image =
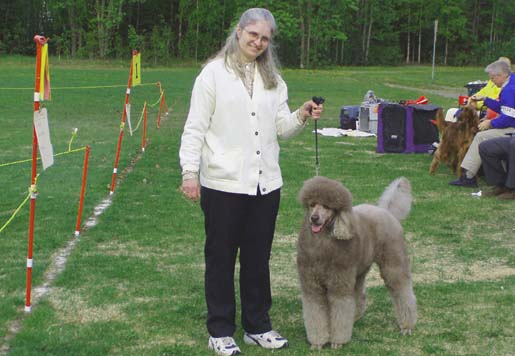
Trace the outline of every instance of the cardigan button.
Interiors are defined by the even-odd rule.
[[[259,149],[257,152],[256,150],[256,154],[259,155],[260,153]]]
[[[254,112],[252,112],[251,115],[254,116],[257,114]]]
[[[257,130],[255,133],[255,134],[257,137],[259,133],[258,132]]]
[[[262,174],[263,173],[262,170],[259,170],[259,174]]]

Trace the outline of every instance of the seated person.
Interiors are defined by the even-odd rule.
[[[515,136],[511,135],[489,139],[483,142],[479,146],[479,153],[483,164],[483,168],[487,184],[493,186],[493,189],[484,193],[483,196],[496,196],[501,200],[515,199]]]
[[[498,99],[501,88],[495,85],[495,83],[490,79],[484,87],[474,94],[475,96],[492,98],[493,99]],[[484,101],[471,101],[469,100],[467,104],[472,105],[480,112],[480,117],[486,116],[487,119],[491,119],[497,116],[492,110],[482,111],[484,105]],[[454,108],[450,108],[447,112],[445,118],[446,121],[456,121],[456,119],[459,115],[462,109]],[[497,61],[506,61],[511,68],[511,62],[509,58],[505,57],[500,57]]]
[[[506,61],[498,60],[488,65],[485,69],[491,79],[501,90],[498,101],[496,100],[477,95],[472,96],[470,100],[474,102],[481,101],[490,109],[500,115],[491,120],[483,120],[479,125],[479,131],[474,138],[461,164],[463,171],[462,175],[457,179],[448,183],[452,185],[468,187],[477,187],[476,175],[481,165],[481,158],[479,154],[479,144],[486,140],[497,137],[502,137],[507,133],[513,132],[515,127],[515,75],[513,74],[510,66]]]

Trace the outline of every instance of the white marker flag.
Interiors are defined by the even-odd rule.
[[[45,107],[40,110],[34,112],[34,126],[36,133],[38,143],[39,151],[42,163],[43,170],[53,165],[54,161],[53,154],[53,149],[50,138],[50,133],[48,123],[47,111]]]
[[[130,103],[128,104],[126,104],[126,119],[129,127],[129,131],[131,136],[133,135],[132,127],[131,123],[130,112],[131,107]]]

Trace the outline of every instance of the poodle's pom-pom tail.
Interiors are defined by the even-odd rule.
[[[412,201],[411,186],[410,182],[404,177],[400,177],[392,182],[385,190],[379,200],[377,205],[382,208],[386,209],[400,221],[406,218],[410,213]]]

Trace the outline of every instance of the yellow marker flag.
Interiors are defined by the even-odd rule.
[[[41,53],[40,76],[40,100],[51,100],[50,75],[49,71],[48,50],[48,44],[41,45]]]
[[[132,67],[133,65],[132,72],[133,70],[132,79],[132,86],[140,85],[141,83],[141,56],[140,52],[135,51],[132,58]]]

